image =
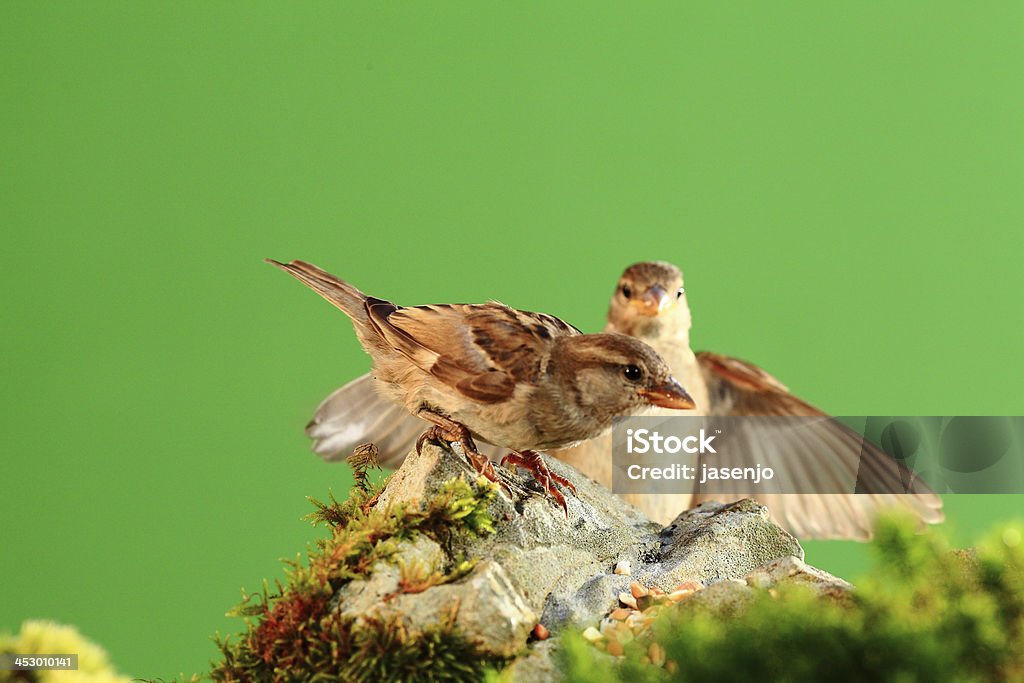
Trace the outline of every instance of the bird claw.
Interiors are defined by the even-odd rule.
[[[418,437],[415,446],[417,455],[421,454],[421,450],[424,443],[428,441],[437,442],[447,446],[454,439],[449,439],[445,438],[447,435],[445,431],[438,426],[431,426]]]
[[[538,453],[534,451],[513,451],[506,455],[500,462],[500,466],[506,466],[507,463],[528,471],[541,486],[546,494],[554,500],[568,517],[567,503],[562,493],[554,486],[553,482],[566,488],[577,496],[577,490],[573,483],[567,479],[551,471]]]
[[[427,429],[416,441],[416,451],[418,455],[421,451],[422,445],[427,441],[433,441],[441,443],[450,451],[452,443],[459,443],[464,454],[469,463],[478,474],[502,487],[511,497],[512,493],[507,484],[500,480],[492,463],[483,454],[479,453],[471,436],[467,430],[459,433],[453,433],[439,426],[435,425]]]

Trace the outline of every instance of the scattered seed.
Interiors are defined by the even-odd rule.
[[[602,639],[603,636],[595,627],[591,626],[583,631],[582,636],[587,640],[591,642],[596,642]]]
[[[614,574],[621,575],[631,575],[631,562],[628,560],[620,560],[615,566],[614,570]]]
[[[665,668],[670,674],[674,674],[678,671],[678,667],[677,663],[673,660],[669,660],[665,662]]]
[[[542,623],[537,623],[533,630],[533,635],[539,640],[546,640],[550,635],[549,631]]]
[[[668,595],[668,599],[673,602],[678,602],[683,599],[691,595],[696,591],[688,590],[678,590],[673,592]]]
[[[619,594],[618,598],[621,603],[626,605],[635,609],[637,608],[637,604],[636,600],[631,593],[623,592]]]
[[[644,597],[648,595],[648,590],[640,584],[633,580],[630,584],[630,590],[633,597],[638,598]]]
[[[607,646],[607,652],[612,655],[617,656],[622,656],[624,653],[624,649],[623,644],[615,640],[609,640]]]
[[[609,616],[616,621],[620,621],[624,620],[632,613],[631,610],[624,608],[617,608],[611,612]]]
[[[648,655],[652,664],[659,667],[666,663],[666,653],[663,647],[658,643],[651,643],[651,644],[648,650]]]

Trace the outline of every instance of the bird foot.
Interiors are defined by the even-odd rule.
[[[491,481],[498,484],[511,495],[511,491],[507,485],[499,479],[493,465],[488,458],[479,452],[468,429],[459,425],[455,428],[450,429],[435,425],[425,431],[416,441],[416,453],[420,453],[423,444],[428,441],[436,442],[451,450],[451,444],[456,442],[460,444],[462,450],[470,464],[477,473]]]
[[[507,463],[528,471],[541,486],[547,495],[551,497],[563,510],[568,518],[567,503],[564,496],[554,485],[554,482],[572,491],[575,496],[577,492],[575,485],[567,479],[551,471],[543,460],[539,453],[529,450],[524,451],[512,451],[501,460],[500,465],[504,467]]]

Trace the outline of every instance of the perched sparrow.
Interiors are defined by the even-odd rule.
[[[610,304],[606,331],[631,335],[651,345],[670,365],[673,375],[688,388],[696,403],[695,415],[724,416],[728,415],[825,416],[823,412],[791,394],[783,384],[763,370],[745,361],[709,352],[693,353],[689,340],[691,318],[680,269],[666,262],[645,262],[628,267],[620,278]],[[941,499],[920,481],[913,482],[910,494],[905,492],[905,479],[901,478],[901,466],[873,445],[840,433],[845,427],[835,421],[828,426],[836,431],[836,447],[823,449],[792,436],[786,442],[772,444],[783,451],[799,455],[805,467],[775,473],[812,490],[815,482],[848,481],[850,471],[862,473],[858,483],[864,494],[776,494],[759,496],[777,522],[801,538],[870,538],[872,518],[880,507],[899,505],[910,509],[922,520],[933,524],[942,520]],[[711,498],[728,502],[723,494],[705,494],[696,483],[692,494],[628,495],[623,496],[652,518],[666,524],[681,511]],[[610,438],[599,438],[572,449],[551,453],[609,487],[612,479]],[[753,466],[769,457],[758,438],[750,438],[752,445],[745,462],[718,461],[716,465],[727,467]]]
[[[650,405],[679,409],[693,408],[694,402],[670,373],[668,366],[648,345],[620,333],[585,335],[554,316],[515,310],[496,302],[478,305],[452,304],[403,307],[364,294],[350,284],[310,264],[298,261],[285,264],[267,259],[323,296],[351,319],[360,342],[372,358],[374,385],[385,397],[432,425],[417,441],[417,448],[427,439],[459,443],[473,467],[483,476],[498,481],[492,465],[476,448],[474,437],[512,451],[504,460],[529,470],[564,510],[566,501],[551,481],[573,488],[571,483],[549,471],[535,450],[570,446],[608,431],[614,419]]]

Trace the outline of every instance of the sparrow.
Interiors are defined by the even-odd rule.
[[[723,416],[827,416],[824,412],[791,393],[782,382],[752,363],[717,353],[692,351],[690,343],[691,316],[681,270],[668,262],[643,262],[629,266],[620,277],[610,301],[605,332],[627,334],[649,344],[668,362],[674,376],[688,389],[696,404],[690,415]],[[871,535],[873,518],[880,508],[897,505],[909,509],[924,522],[937,523],[944,519],[941,499],[920,480],[913,480],[907,492],[908,472],[878,447],[858,437],[837,421],[828,421],[827,446],[799,438],[808,433],[793,429],[787,438],[768,445],[762,437],[745,439],[752,447],[743,454],[744,462],[716,461],[718,467],[754,466],[771,458],[770,448],[798,455],[803,468],[788,467],[775,475],[790,478],[790,489],[815,489],[815,483],[837,481],[849,481],[851,472],[858,473],[858,494],[775,494],[754,496],[767,507],[775,521],[798,537],[867,540]],[[622,496],[660,523],[669,523],[680,511],[712,499],[727,503],[736,498],[721,493],[709,494],[696,484],[691,492],[676,494],[626,494]],[[574,448],[551,453],[608,487],[612,484],[611,439],[599,438]]]
[[[693,351],[690,342],[691,316],[681,270],[668,262],[643,262],[627,267],[617,282],[609,304],[605,332],[630,335],[650,345],[665,361],[696,403],[692,411],[674,414],[719,416],[730,415],[787,415],[826,416],[822,411],[793,395],[783,383],[752,363],[720,354]],[[836,439],[848,447],[821,449],[810,443],[786,444],[801,455],[805,468],[778,473],[806,483],[842,475],[847,481],[850,469],[860,467],[868,476],[860,482],[868,492],[856,494],[778,494],[757,496],[778,524],[802,539],[870,539],[872,518],[880,508],[904,506],[928,524],[943,520],[941,499],[918,480],[906,494],[905,478],[894,472],[892,459],[871,444],[858,439]],[[372,439],[380,448],[382,466],[398,467],[423,424],[397,406],[382,401],[372,392],[372,378],[366,374],[336,390],[323,400],[305,431],[313,441],[313,450],[326,460],[338,460],[349,454],[358,444]],[[681,512],[708,500],[732,500],[721,492],[711,495],[695,483],[693,490],[676,494],[620,494],[652,519],[667,525]],[[613,476],[610,436],[603,435],[577,446],[549,452],[610,489]],[[755,464],[765,454],[751,450],[748,463],[720,463],[723,467]],[[643,414],[657,414],[658,408],[647,408]]]
[[[302,260],[285,263],[266,259],[321,295],[350,318],[359,341],[372,359],[372,387],[392,403],[430,425],[416,440],[417,451],[427,439],[447,444],[458,442],[473,468],[484,477],[499,482],[492,464],[477,448],[475,439],[512,451],[501,461],[528,470],[551,497],[567,512],[566,501],[553,483],[575,490],[571,482],[549,471],[537,451],[571,446],[609,431],[614,418],[634,413],[647,405],[679,410],[694,408],[694,401],[671,375],[668,365],[648,345],[627,335],[608,333],[586,335],[555,316],[512,309],[497,302],[481,304],[443,304],[405,307],[361,293],[356,287]]]

